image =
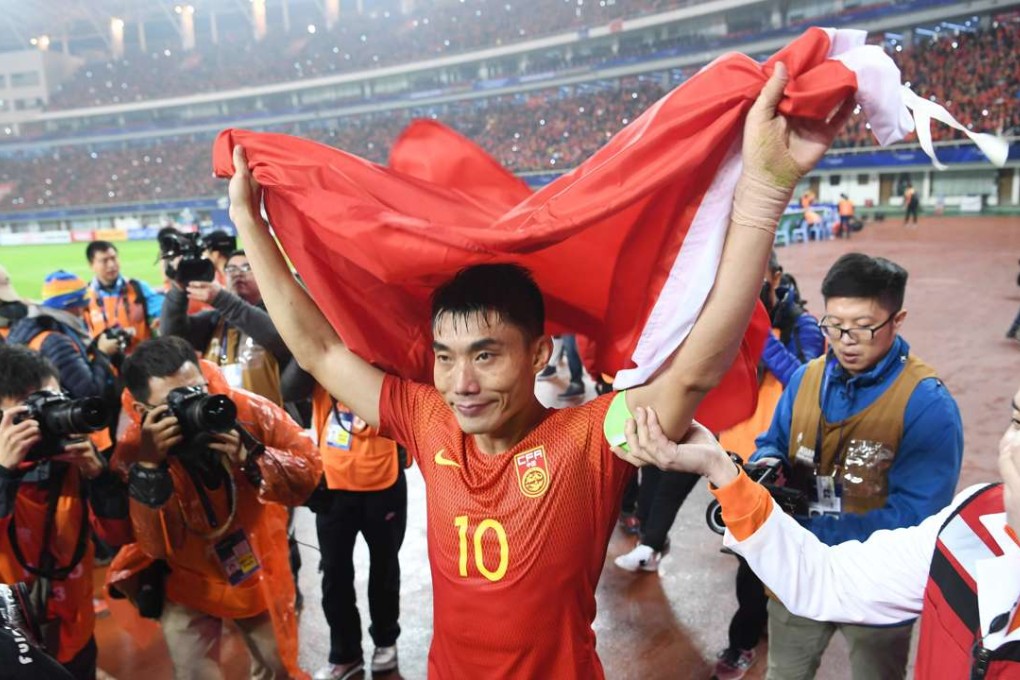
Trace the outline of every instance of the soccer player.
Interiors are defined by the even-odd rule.
[[[552,343],[544,333],[543,296],[527,271],[515,265],[495,264],[467,268],[433,293],[434,388],[386,374],[349,351],[309,296],[295,282],[259,211],[260,190],[250,173],[242,148],[235,148],[230,208],[272,317],[299,364],[325,388],[381,434],[405,445],[420,467],[427,487],[429,552],[434,590],[434,634],[428,662],[430,678],[603,678],[591,624],[595,614],[595,590],[624,489],[634,468],[613,456],[602,433],[612,401],[616,413],[642,406],[656,407],[668,435],[682,438],[701,399],[721,379],[734,357],[751,314],[773,242],[775,226],[797,182],[822,156],[853,106],[849,99],[827,122],[789,121],[775,112],[788,76],[780,64],[748,115],[743,140],[743,175],[737,188],[729,230],[714,288],[691,334],[664,369],[646,385],[573,408],[549,411],[534,397],[535,379],[548,363]]]

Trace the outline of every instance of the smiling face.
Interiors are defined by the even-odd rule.
[[[831,331],[827,333],[830,345],[838,361],[849,374],[855,375],[867,372],[879,363],[890,350],[906,315],[906,309],[895,312],[884,307],[876,298],[833,297],[825,301],[826,313],[822,320],[823,325],[847,330],[859,329],[848,334]],[[879,327],[872,336],[870,329]]]
[[[505,321],[495,312],[462,314],[444,313],[438,316],[433,327],[435,360],[434,367],[434,384],[453,411],[462,430],[468,434],[498,437],[512,427],[535,400],[534,391],[536,374],[547,364],[552,345],[546,335],[529,340],[520,328]]]

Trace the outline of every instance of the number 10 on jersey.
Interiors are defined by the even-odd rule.
[[[509,557],[509,550],[506,532],[503,526],[495,519],[487,518],[480,521],[473,533],[473,547],[475,567],[479,573],[491,582],[499,582],[505,575],[507,570]],[[454,523],[458,530],[459,538],[459,576],[468,577],[468,519],[466,515],[455,517]],[[499,557],[498,564],[494,570],[490,570],[486,565],[483,549],[483,541],[485,536],[488,531],[494,532],[499,546]]]

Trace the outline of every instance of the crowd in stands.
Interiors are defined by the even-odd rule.
[[[385,164],[391,143],[412,118],[428,116],[439,119],[477,142],[505,166],[515,172],[557,171],[574,167],[692,70],[621,80],[611,84],[589,84],[451,103],[426,109],[405,109],[296,124],[275,130],[307,137]],[[73,205],[116,204],[140,201],[222,195],[225,186],[210,176],[210,136],[200,135],[185,137],[160,137],[149,141],[98,146],[72,145],[48,149],[40,153],[11,153],[0,156],[0,211],[34,210]],[[1020,130],[1020,107],[1015,88],[1020,79],[1020,57],[1013,47],[1020,36],[1020,22],[999,22],[983,32],[920,42],[908,50],[891,52],[903,71],[903,78],[918,92],[945,103],[961,122],[976,129],[1010,135]],[[835,147],[872,147],[875,143],[861,116],[855,116]],[[960,138],[960,134],[937,124],[933,129],[936,140]]]
[[[910,48],[901,52],[890,51],[903,73],[903,78],[917,94],[929,97],[945,106],[960,123],[977,131],[988,132],[1010,136],[1020,134],[1020,57],[1016,48],[1020,35],[1020,21],[999,21],[983,31],[952,36],[944,36],[936,40],[921,39]],[[862,117],[856,117],[834,147],[874,146],[874,140]],[[963,139],[962,134],[944,126],[933,127],[933,135],[936,140]]]
[[[60,88],[50,102],[51,110],[130,102],[193,93],[197,90],[212,91],[309,78],[451,55],[468,51],[513,43],[584,27],[604,25],[625,16],[630,18],[690,5],[694,0],[645,0],[640,3],[612,0],[585,2],[574,0],[463,0],[459,2],[420,1],[411,13],[388,12],[345,16],[329,31],[323,27],[310,34],[305,25],[295,26],[291,34],[271,33],[260,42],[252,41],[246,23],[232,33],[221,30],[217,45],[201,44],[195,51],[182,55],[175,45],[149,47],[149,54],[127,54],[123,60],[90,62]],[[539,56],[535,66],[540,68],[559,65]]]

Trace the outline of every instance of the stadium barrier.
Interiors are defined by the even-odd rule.
[[[8,246],[66,244],[71,243],[71,232],[67,231],[47,231],[43,232],[35,232],[11,234],[0,234],[0,246]]]

